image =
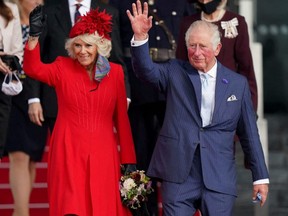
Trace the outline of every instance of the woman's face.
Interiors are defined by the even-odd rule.
[[[92,69],[93,68],[96,61],[97,53],[97,46],[94,44],[89,44],[80,39],[76,39],[73,44],[73,51],[77,60],[78,60],[80,64],[88,70]]]
[[[28,14],[38,5],[43,4],[43,0],[19,0],[19,2],[22,8],[23,12],[24,12]]]

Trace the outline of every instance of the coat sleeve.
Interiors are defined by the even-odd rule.
[[[124,76],[122,68],[119,65],[117,73],[118,74],[116,82],[117,82],[116,86],[117,90],[117,99],[115,111],[114,115],[114,119],[116,128],[116,132],[120,148],[120,163],[123,164],[136,164],[136,157],[135,153],[134,146],[130,124],[128,117],[127,108],[127,102],[125,90],[124,80]]]
[[[253,181],[269,178],[267,167],[265,163],[264,155],[259,135],[258,130],[256,123],[256,116],[252,106],[251,95],[249,90],[249,86],[247,81],[245,79],[245,83],[243,97],[241,105],[241,115],[238,123],[237,130],[237,134],[239,137],[242,148],[246,158],[247,158],[250,170],[251,168]]]
[[[23,69],[28,76],[36,80],[40,81],[49,85],[55,87],[57,79],[58,81],[59,79],[59,74],[58,72],[62,71],[59,69],[60,65],[60,60],[58,59],[54,62],[50,64],[45,64],[41,62],[40,57],[40,49],[39,42],[36,47],[32,50],[29,50],[27,46],[28,46],[27,43],[24,49],[24,54]]]

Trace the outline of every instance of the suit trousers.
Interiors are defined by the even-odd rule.
[[[233,207],[235,202],[236,197],[231,195],[225,194],[210,190],[205,187],[202,176],[202,172],[200,151],[200,147],[198,146],[195,153],[191,170],[189,175],[186,181],[180,184],[171,182],[163,181],[161,186],[163,203],[163,216],[189,216],[194,215],[197,209],[200,209],[202,216],[232,216],[233,211]]]

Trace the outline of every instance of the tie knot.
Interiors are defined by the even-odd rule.
[[[82,5],[79,3],[75,5],[76,7],[76,11],[80,10],[79,9]]]
[[[208,74],[204,74],[204,73],[200,75],[202,82],[202,83],[206,83],[206,85],[208,81],[210,77],[210,75]]]
[[[210,75],[206,73],[202,73],[204,74],[201,74],[201,77],[204,79],[208,80],[210,77]]]

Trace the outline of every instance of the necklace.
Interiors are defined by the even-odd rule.
[[[202,10],[201,15],[201,20],[203,20],[209,22],[216,22],[222,19],[224,15],[225,11],[226,10],[222,9],[220,10],[219,11],[218,16],[214,19],[208,19],[204,17],[204,13]]]

